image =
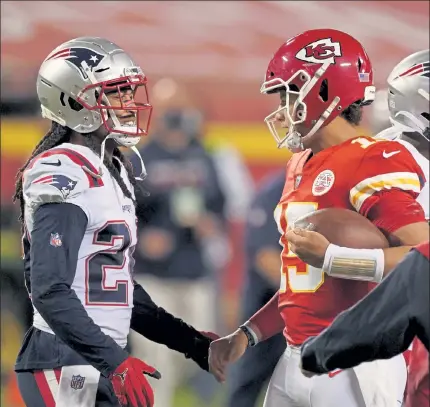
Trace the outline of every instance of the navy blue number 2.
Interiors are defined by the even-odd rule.
[[[129,270],[124,270],[128,253],[131,249],[130,257],[134,248],[130,248],[131,240],[131,233],[127,224],[123,221],[109,221],[100,229],[95,232],[92,244],[106,246],[106,250],[102,250],[90,256],[86,262],[86,274],[85,278],[86,290],[86,305],[129,306],[128,290],[129,278],[128,276]],[[123,270],[120,276],[113,284],[111,279],[107,281],[108,272],[115,270]],[[113,249],[113,247],[119,240],[121,241],[121,247]],[[134,262],[130,262],[131,267]]]

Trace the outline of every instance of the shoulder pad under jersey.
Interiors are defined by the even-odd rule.
[[[101,178],[97,177],[98,171],[88,159],[73,149],[69,149],[58,147],[47,151],[41,154],[31,161],[23,175],[23,194],[26,205],[34,209],[40,205],[47,203],[73,202],[81,193],[90,188],[103,186],[103,182]],[[83,170],[85,166],[89,170]]]
[[[391,140],[395,140],[399,139],[402,135],[402,129],[396,126],[392,126],[388,128],[383,130],[376,135],[375,138],[376,139]]]

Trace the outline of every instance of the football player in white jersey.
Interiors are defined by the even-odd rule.
[[[403,144],[414,156],[416,160],[420,165],[426,178],[426,182],[417,200],[423,208],[427,219],[430,219],[429,184],[430,127],[430,50],[426,49],[409,55],[396,65],[388,77],[388,103],[389,119],[392,126],[380,132],[375,138],[395,140]],[[427,367],[419,364],[422,350],[422,345],[416,338],[407,352],[411,354],[407,356],[410,363],[408,367],[409,372],[408,383],[406,391],[406,405],[414,405],[415,399],[426,394],[429,398],[428,369],[426,375],[422,371]]]
[[[429,90],[430,67],[429,49],[411,54],[396,65],[388,77],[388,101],[389,119],[392,125],[386,129],[377,134],[376,138],[383,139],[395,140],[403,144],[412,154],[420,165],[426,177],[427,182],[417,200],[423,206],[427,219],[429,219],[429,174],[430,132],[429,128],[430,118],[429,108],[430,102]]]
[[[148,100],[147,79],[141,69],[120,47],[103,38],[81,37],[64,43],[51,52],[41,65],[37,80],[37,91],[42,110],[42,116],[52,121],[51,129],[36,147],[31,156],[18,173],[15,200],[20,202],[23,233],[25,281],[34,309],[33,325],[26,335],[15,366],[21,395],[28,407],[101,407],[114,406],[153,407],[154,395],[145,375],[160,378],[156,369],[129,355],[125,348],[130,328],[152,340],[180,352],[208,371],[207,357],[211,334],[203,334],[155,305],[144,289],[133,281],[133,251],[136,244],[136,208],[143,194],[128,162],[117,146],[134,147],[148,131],[152,108]],[[143,102],[137,99],[143,94]]]

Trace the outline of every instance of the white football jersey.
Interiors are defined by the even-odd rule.
[[[422,155],[413,145],[405,140],[401,139],[402,133],[402,129],[396,126],[392,126],[382,131],[374,137],[378,139],[383,139],[390,140],[398,142],[402,144],[407,148],[421,168],[426,178],[425,184],[420,194],[417,199],[424,211],[426,219],[430,219],[430,207],[429,196],[430,192],[429,185],[429,160]]]
[[[110,174],[107,168],[103,165],[103,174],[100,178],[96,177],[101,159],[88,147],[65,143],[40,155],[30,163],[23,176],[23,186],[25,205],[25,225],[30,237],[33,226],[33,215],[38,206],[46,203],[61,202],[77,205],[85,212],[88,220],[87,229],[80,247],[75,277],[71,287],[75,292],[89,315],[105,334],[109,335],[122,347],[126,346],[133,304],[133,291],[132,270],[134,262],[132,256],[137,240],[137,223],[133,201],[124,195],[119,185]],[[43,331],[53,333],[39,313],[34,309],[34,326]],[[121,165],[121,177],[133,195],[134,191],[128,179],[126,169]],[[61,237],[53,231],[50,244],[61,244]],[[85,166],[91,171],[84,170]]]

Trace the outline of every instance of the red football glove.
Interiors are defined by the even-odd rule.
[[[161,379],[161,374],[153,367],[136,358],[128,357],[115,371],[110,377],[114,391],[122,407],[153,407],[154,401],[154,395],[151,387],[144,374],[146,374],[157,379]]]

